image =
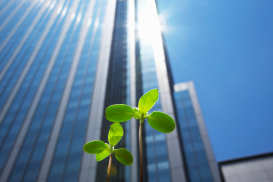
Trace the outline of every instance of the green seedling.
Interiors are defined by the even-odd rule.
[[[148,92],[141,97],[138,104],[138,108],[133,108],[127,105],[121,104],[112,105],[106,108],[105,115],[108,120],[112,122],[124,122],[129,120],[133,117],[140,120],[139,133],[139,138],[140,160],[140,182],[143,182],[143,158],[142,139],[142,135],[143,125],[146,118],[148,119],[148,122],[151,127],[159,131],[164,133],[168,133],[172,132],[175,128],[175,123],[173,119],[168,115],[162,112],[156,111],[155,111],[148,115],[148,111],[154,106],[158,99],[158,89],[153,89]]]
[[[112,157],[113,153],[115,153],[115,156],[118,161],[125,165],[129,166],[133,164],[133,157],[131,153],[126,149],[124,148],[114,149],[114,146],[120,141],[123,136],[123,129],[119,123],[115,123],[110,126],[109,134],[108,132],[108,138],[109,144],[105,143],[104,142],[100,140],[96,140],[86,143],[83,148],[84,151],[90,154],[96,154],[96,161],[100,161],[104,159],[109,156],[109,163],[107,173],[107,182],[109,181],[109,176],[111,167]]]

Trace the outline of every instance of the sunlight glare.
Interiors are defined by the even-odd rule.
[[[51,4],[50,9],[53,9],[55,7],[56,3],[55,1]]]
[[[72,13],[71,15],[71,19],[72,21],[75,17],[75,13]]]
[[[51,4],[50,3],[48,0],[45,4],[46,8],[47,7]]]
[[[67,12],[67,8],[66,7],[63,9],[62,16],[62,17],[65,16],[66,12]]]
[[[57,11],[57,15],[58,14],[60,13],[62,9],[62,5],[60,5]]]
[[[77,20],[78,23],[81,19],[81,15],[78,15]]]
[[[95,28],[97,28],[99,24],[99,20],[96,20],[95,24]]]
[[[158,13],[154,11],[153,12],[151,7],[153,4],[151,3],[146,4],[148,5],[145,12],[141,13],[141,16],[137,25],[136,24],[136,28],[138,28],[139,32],[139,36],[142,38],[150,40],[153,40],[156,32],[160,31],[161,32],[165,30],[166,29],[165,24],[166,26],[166,22],[163,16],[156,14]]]
[[[90,26],[92,22],[90,18],[87,23],[88,28]]]
[[[149,13],[146,13],[146,18],[144,19],[142,19],[142,21],[145,20],[145,29],[143,30],[147,30],[143,33],[147,36],[149,36],[149,40],[150,40],[152,44],[155,62],[157,62],[156,66],[160,66],[161,64],[165,64],[165,58],[163,46],[163,42],[162,40],[160,23],[157,11],[155,0],[148,0],[147,3],[147,9]],[[140,30],[142,27],[143,26],[140,26]]]
[[[160,28],[161,32],[165,32],[166,30],[166,20],[163,15],[158,14],[160,15],[158,15],[160,26]]]

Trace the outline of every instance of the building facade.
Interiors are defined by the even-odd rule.
[[[193,82],[183,82],[185,83],[174,84],[174,99],[176,110],[177,117],[176,117],[180,132],[180,138],[183,150],[184,161],[186,168],[186,173],[189,181],[221,181],[212,149],[207,132],[202,114]]]
[[[223,182],[257,182],[255,181],[264,182],[269,182],[273,181],[273,153],[266,153],[268,154],[264,154],[246,157],[220,162],[219,165]]]
[[[107,134],[111,123],[104,118],[104,110],[108,105],[122,103],[135,107],[142,94],[154,88],[158,88],[160,93],[159,100],[151,111],[156,110],[165,112],[175,118],[178,127],[171,133],[164,134],[152,129],[146,122],[144,131],[145,171],[145,181],[154,182],[168,181],[179,182],[195,182],[220,181],[220,177],[210,144],[192,82],[179,84],[173,87],[173,83],[166,48],[163,42],[158,16],[158,12],[155,0],[0,0],[0,139],[0,181],[18,182],[33,181],[45,182],[104,181],[106,176],[107,159],[97,163],[94,156],[83,152],[82,147],[87,141],[100,139],[107,142]],[[134,157],[134,164],[129,167],[120,164],[114,160],[113,165],[116,170],[110,181],[127,181],[134,182],[138,181],[138,122],[133,119],[122,124],[125,131],[125,135],[119,145],[130,150]]]

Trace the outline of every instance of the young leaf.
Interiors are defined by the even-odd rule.
[[[132,155],[127,149],[123,148],[118,148],[120,149],[116,149],[114,150],[116,159],[123,164],[129,166],[133,164],[133,157]]]
[[[96,155],[96,160],[99,161],[103,160],[104,159],[110,155],[110,149],[109,145],[105,143],[106,150],[103,151],[97,154]]]
[[[83,150],[87,153],[93,154],[97,154],[105,150],[107,150],[107,146],[104,145],[106,144],[102,141],[98,140],[94,140],[94,141],[89,142],[84,145]]]
[[[140,119],[140,113],[138,109],[137,108],[133,108],[134,114],[134,118],[136,119]]]
[[[113,122],[124,122],[129,120],[134,116],[134,112],[132,108],[130,106],[122,104],[115,104],[117,105],[112,105],[106,108],[105,113],[106,119]]]
[[[154,89],[152,90],[151,90],[142,96],[139,101],[138,106],[140,112],[143,113],[147,113],[154,105],[158,99],[158,89]]]
[[[110,128],[108,136],[108,140],[110,145],[113,146],[115,146],[120,140],[123,136],[123,129],[119,123],[115,123],[111,125]]]
[[[157,111],[155,111],[146,117],[148,118],[148,122],[150,125],[152,127],[157,130],[161,132],[166,133],[172,132],[175,128],[175,123],[173,119],[168,115],[164,113]]]

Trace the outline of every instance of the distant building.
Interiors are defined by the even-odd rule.
[[[103,140],[107,143],[107,134],[111,123],[104,118],[104,109],[111,104],[123,103],[136,107],[141,95],[154,88],[159,88],[160,98],[152,110],[162,111],[172,116],[176,121],[177,127],[172,133],[164,134],[153,129],[146,123],[144,128],[145,174],[145,182],[220,182],[220,177],[210,144],[196,94],[192,82],[183,83],[173,86],[172,76],[167,53],[160,29],[156,4],[156,0],[0,0],[0,182],[77,182],[84,182],[105,181],[106,175],[107,159],[96,163],[94,155],[84,153],[82,148],[85,143],[91,140]],[[133,119],[122,124],[125,134],[118,147],[124,147],[130,150],[134,157],[134,164],[129,167],[120,164],[114,158],[113,165],[117,169],[115,174],[111,177],[111,181],[138,182],[138,122]]]
[[[197,182],[206,181],[206,182],[213,181],[220,181],[220,178],[218,169],[211,146],[206,128],[196,93],[194,87],[193,82],[185,82],[185,83],[174,84],[174,98],[176,107],[177,119],[177,123],[179,127],[180,131],[180,137],[183,150],[184,162],[188,177],[190,182],[199,181]]]
[[[221,172],[222,178],[224,182],[272,182],[273,180],[273,153],[270,153],[266,154],[258,155],[247,157],[241,158],[233,160],[226,161],[219,163],[219,165]]]

